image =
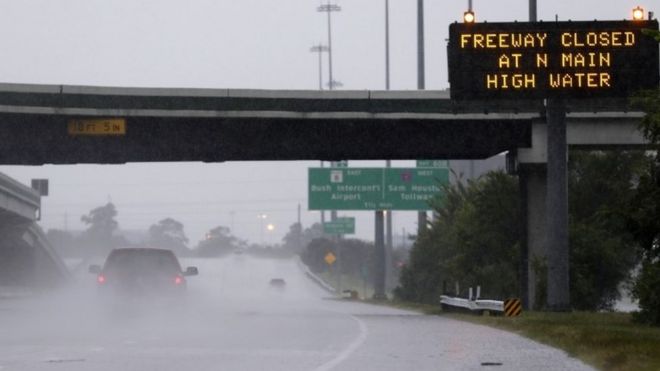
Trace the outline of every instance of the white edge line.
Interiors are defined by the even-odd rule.
[[[359,333],[357,337],[343,350],[339,354],[329,361],[321,365],[312,371],[328,371],[333,369],[340,364],[350,357],[353,352],[354,352],[365,342],[368,335],[368,330],[366,326],[362,320],[353,315],[349,315],[351,319],[357,322],[359,329]]]

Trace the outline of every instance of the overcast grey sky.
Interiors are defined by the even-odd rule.
[[[316,11],[319,0],[268,1],[264,0],[23,0],[0,2],[0,31],[2,35],[3,56],[0,68],[0,82],[150,87],[242,88],[267,89],[316,89],[318,85],[317,58],[308,50],[312,45],[326,42],[326,17]],[[145,228],[166,216],[182,220],[193,245],[210,229],[221,224],[233,227],[238,236],[258,243],[262,238],[258,214],[264,212],[276,227],[275,233],[262,235],[265,242],[278,242],[295,219],[297,203],[306,206],[306,168],[319,164],[314,162],[285,163],[236,163],[208,164],[194,163],[20,167],[2,166],[0,170],[25,182],[32,178],[43,177],[51,179],[51,195],[44,199],[44,216],[42,224],[45,228],[62,228],[67,218],[69,229],[81,229],[80,215],[110,199],[118,206],[120,227],[128,229]],[[333,14],[334,77],[343,83],[343,89],[384,89],[384,0],[337,1],[343,12]],[[391,89],[414,89],[416,85],[416,0],[391,0]],[[425,32],[427,89],[447,89],[446,44],[449,23],[460,19],[468,1],[426,1]],[[538,2],[539,20],[554,20],[556,14],[561,20],[620,19],[629,18],[633,7],[640,5],[646,9],[660,11],[660,1],[553,0]],[[526,21],[528,2],[523,0],[473,0],[478,21]],[[370,213],[345,213],[358,216],[358,237],[372,239],[373,229]],[[395,232],[415,230],[415,214],[408,212],[395,216]],[[303,221],[306,226],[318,219],[318,213],[303,212]],[[382,166],[382,162],[351,162],[352,166]],[[400,161],[393,166],[412,166],[414,162]]]

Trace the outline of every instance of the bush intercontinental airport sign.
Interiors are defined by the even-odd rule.
[[[658,69],[658,43],[650,36],[643,33],[643,29],[658,29],[658,20],[648,21],[617,21],[506,23],[455,23],[450,25],[448,50],[450,91],[452,99],[475,99],[568,98],[626,97],[638,90],[657,87],[660,79]]]

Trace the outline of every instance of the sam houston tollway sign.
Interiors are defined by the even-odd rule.
[[[450,92],[452,99],[462,100],[466,99],[579,98],[626,97],[638,90],[659,87],[658,43],[650,36],[643,34],[642,29],[658,29],[658,20],[648,21],[617,21],[506,23],[455,23],[450,25],[448,47]]]

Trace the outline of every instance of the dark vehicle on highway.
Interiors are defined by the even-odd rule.
[[[146,248],[122,248],[111,251],[103,266],[93,265],[89,266],[89,272],[98,275],[96,280],[100,290],[105,293],[112,293],[122,295],[166,295],[170,294],[175,295],[185,292],[187,284],[185,277],[197,275],[198,271],[196,267],[189,267],[183,272],[177,258],[171,250]]]

